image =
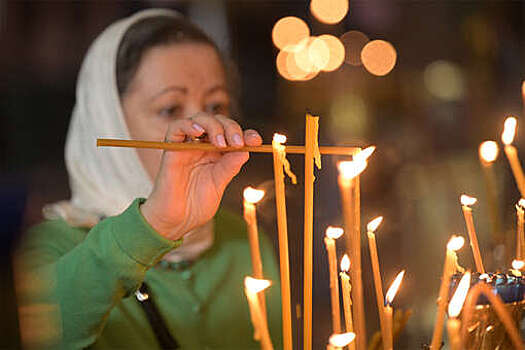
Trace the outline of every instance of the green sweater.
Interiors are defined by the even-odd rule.
[[[30,230],[17,255],[19,269],[18,290],[22,334],[26,343],[37,348],[90,349],[159,349],[158,344],[144,312],[133,294],[144,280],[148,284],[152,298],[157,305],[171,333],[183,349],[259,349],[259,344],[253,340],[253,330],[243,286],[243,279],[252,272],[249,246],[244,223],[241,218],[224,210],[219,211],[215,219],[215,241],[212,247],[201,255],[197,261],[185,268],[172,269],[159,262],[164,254],[180,245],[181,241],[170,241],[159,235],[145,220],[138,209],[142,200],[137,199],[120,215],[103,220],[91,230],[73,227],[61,220],[46,221]],[[269,326],[274,346],[281,348],[281,306],[278,268],[271,244],[264,235],[259,235],[265,276],[274,283],[266,292]]]

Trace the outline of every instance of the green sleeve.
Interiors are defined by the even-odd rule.
[[[43,320],[42,325],[47,324],[48,330],[38,337],[38,331],[33,337],[28,329],[28,344],[40,348],[45,347],[69,349],[83,349],[94,343],[101,332],[112,308],[123,298],[133,293],[140,285],[144,278],[146,271],[160,260],[164,254],[180,245],[181,241],[171,241],[159,235],[146,221],[139,210],[139,205],[145,200],[137,199],[121,214],[104,220],[82,235],[80,230],[70,227],[62,221],[52,221],[36,227],[29,232],[28,243],[22,246],[17,258],[22,271],[18,290],[22,293],[21,301],[21,322],[24,329],[24,316],[31,316],[30,326],[35,318]]]

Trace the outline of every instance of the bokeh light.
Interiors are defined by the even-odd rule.
[[[345,58],[345,49],[341,41],[336,37],[332,35],[325,34],[318,37],[318,39],[323,41],[327,46],[329,50],[329,60],[321,70],[327,72],[333,71],[339,68],[343,62]]]
[[[329,62],[330,58],[330,50],[328,45],[323,40],[318,37],[314,37],[310,42],[308,46],[308,55],[311,62],[317,70],[322,70],[326,67]]]
[[[315,38],[311,37],[302,40],[297,46],[297,49],[293,51],[294,58],[298,68],[307,73],[311,73],[320,71],[320,68],[317,67],[311,59],[310,50],[311,45]],[[316,56],[315,51],[312,56]]]
[[[391,43],[383,40],[374,40],[367,43],[363,48],[361,52],[361,60],[367,71],[374,75],[381,76],[387,75],[395,66],[397,58],[397,54],[395,49]]]
[[[361,59],[361,52],[364,46],[369,42],[369,38],[363,33],[359,31],[353,31],[345,32],[340,38],[345,50],[345,63],[355,66],[359,66],[362,64]]]
[[[523,81],[522,86],[522,95],[525,101],[525,81]]]
[[[301,19],[297,17],[291,16],[287,16],[289,17],[284,17],[277,21],[274,26],[272,32],[272,39],[275,46],[281,50],[286,49],[291,49],[302,40],[310,36],[310,31],[306,23]]]
[[[430,64],[425,68],[424,75],[424,82],[427,89],[433,96],[446,101],[456,101],[463,98],[465,91],[465,85],[462,70],[458,65],[448,61],[440,60]]]
[[[298,45],[292,45],[295,47],[285,47],[285,49],[280,51],[276,59],[277,70],[282,77],[291,81],[306,81],[315,77],[319,72],[310,61],[308,55],[307,46],[302,44]],[[296,57],[298,53],[307,56],[305,57],[307,68],[312,70],[307,71],[298,66]]]
[[[367,107],[362,97],[352,93],[346,93],[335,97],[330,108],[329,117],[329,122],[328,127],[331,134],[337,142],[348,141],[349,134],[353,137],[360,137],[365,135],[368,128]]]
[[[345,17],[347,13],[349,8],[349,4],[348,0],[312,0],[310,4],[310,10],[314,17],[321,22],[329,24],[334,24],[339,22]]]

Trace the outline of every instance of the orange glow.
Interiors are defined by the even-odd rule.
[[[337,227],[329,226],[326,230],[326,236],[329,238],[336,239],[342,236],[344,232],[343,228],[339,227]]]
[[[499,151],[499,149],[498,145],[495,141],[489,140],[490,141],[485,141],[479,145],[479,155],[481,159],[485,162],[489,163],[493,162],[497,159]]]
[[[274,133],[273,137],[273,141],[281,144],[285,143],[287,139],[288,138],[284,135],[276,133]]]
[[[346,179],[350,179],[354,178],[360,174],[365,170],[367,166],[367,162],[365,161],[342,161],[337,164],[339,165],[338,166],[339,172],[342,177]]]
[[[258,293],[269,287],[271,285],[271,281],[263,279],[258,279],[247,276],[244,280],[244,284],[246,289],[250,292],[254,293]]]
[[[525,81],[523,81],[522,86],[522,95],[525,100]]]
[[[463,194],[462,196],[461,194],[460,200],[461,204],[465,206],[470,206],[476,203],[477,202],[477,198],[471,197],[467,195]]]
[[[262,190],[258,190],[254,188],[250,187],[246,187],[243,192],[243,196],[246,201],[250,203],[255,204],[259,202],[264,196],[266,191]]]
[[[308,56],[311,63],[315,66],[315,70],[323,70],[328,64],[330,60],[330,49],[323,39],[318,38],[320,37],[314,37],[310,42],[308,46]]]
[[[343,34],[340,39],[345,49],[345,63],[355,66],[359,66],[362,64],[361,57],[361,52],[365,45],[369,42],[369,38],[363,33],[359,31],[350,31]]]
[[[310,10],[314,17],[321,22],[329,24],[334,24],[340,22],[346,15],[348,11],[349,5],[348,0],[311,0],[310,6]]]
[[[301,19],[297,17],[292,16],[288,16],[280,19],[275,24],[272,31],[272,39],[275,46],[280,49],[284,51],[287,46],[290,49],[294,47],[290,45],[298,44],[302,40],[310,35],[310,31],[306,23]]]
[[[353,159],[355,160],[353,161],[367,161],[369,157],[373,154],[376,148],[375,146],[370,146],[362,150],[358,153],[354,155]]]
[[[396,277],[394,281],[391,285],[386,294],[385,299],[387,303],[388,304],[392,304],[393,300],[397,293],[399,289],[405,273],[405,270],[402,270]]]
[[[461,279],[455,292],[451,299],[448,307],[448,311],[449,317],[455,318],[459,316],[470,287],[471,273],[467,271]]]
[[[318,74],[318,70],[312,73],[305,71],[298,66],[296,60],[296,53],[305,45],[294,45],[293,48],[281,50],[277,56],[276,61],[277,69],[280,75],[284,78],[291,81],[304,81],[309,80],[313,78]]]
[[[340,267],[341,271],[346,272],[349,270],[350,266],[350,260],[347,254],[345,254],[341,260],[341,262]]]
[[[383,76],[388,74],[395,66],[397,58],[397,54],[395,49],[391,43],[381,40],[375,40],[367,43],[363,48],[361,52],[361,60],[365,68],[372,74],[378,76]]]
[[[509,117],[505,120],[504,125],[504,130],[501,137],[502,141],[505,145],[509,145],[513,142],[515,135],[517,124],[517,119],[514,117]]]
[[[515,270],[522,270],[525,265],[525,261],[519,260],[513,260],[512,264],[512,268]]]
[[[333,71],[339,68],[343,62],[345,58],[345,49],[341,41],[337,37],[325,34],[318,37],[318,39],[324,42],[328,48],[329,52],[329,58],[327,63],[323,66],[322,71],[328,72]]]
[[[456,251],[462,248],[464,244],[465,241],[463,237],[461,236],[459,236],[453,235],[450,239],[447,244],[447,249],[452,251]]]
[[[368,232],[375,232],[378,227],[382,222],[384,217],[380,216],[372,220],[367,224],[367,228]]]
[[[351,332],[346,333],[338,334],[333,334],[329,339],[329,344],[335,347],[343,348],[344,347],[351,343],[355,338],[355,333]]]
[[[294,51],[293,56],[295,60],[295,63],[299,69],[307,74],[317,72],[321,70],[316,66],[312,60],[310,53],[310,48],[315,38],[311,37],[302,40],[296,47],[298,48]],[[314,48],[312,56],[316,56],[315,50]],[[321,58],[317,57],[319,60],[323,60]]]

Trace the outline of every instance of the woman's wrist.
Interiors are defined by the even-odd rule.
[[[182,237],[183,233],[180,228],[182,225],[173,224],[172,222],[168,222],[156,213],[160,212],[154,208],[155,206],[151,199],[148,199],[139,207],[140,211],[147,222],[162,236],[171,240],[176,240]]]

